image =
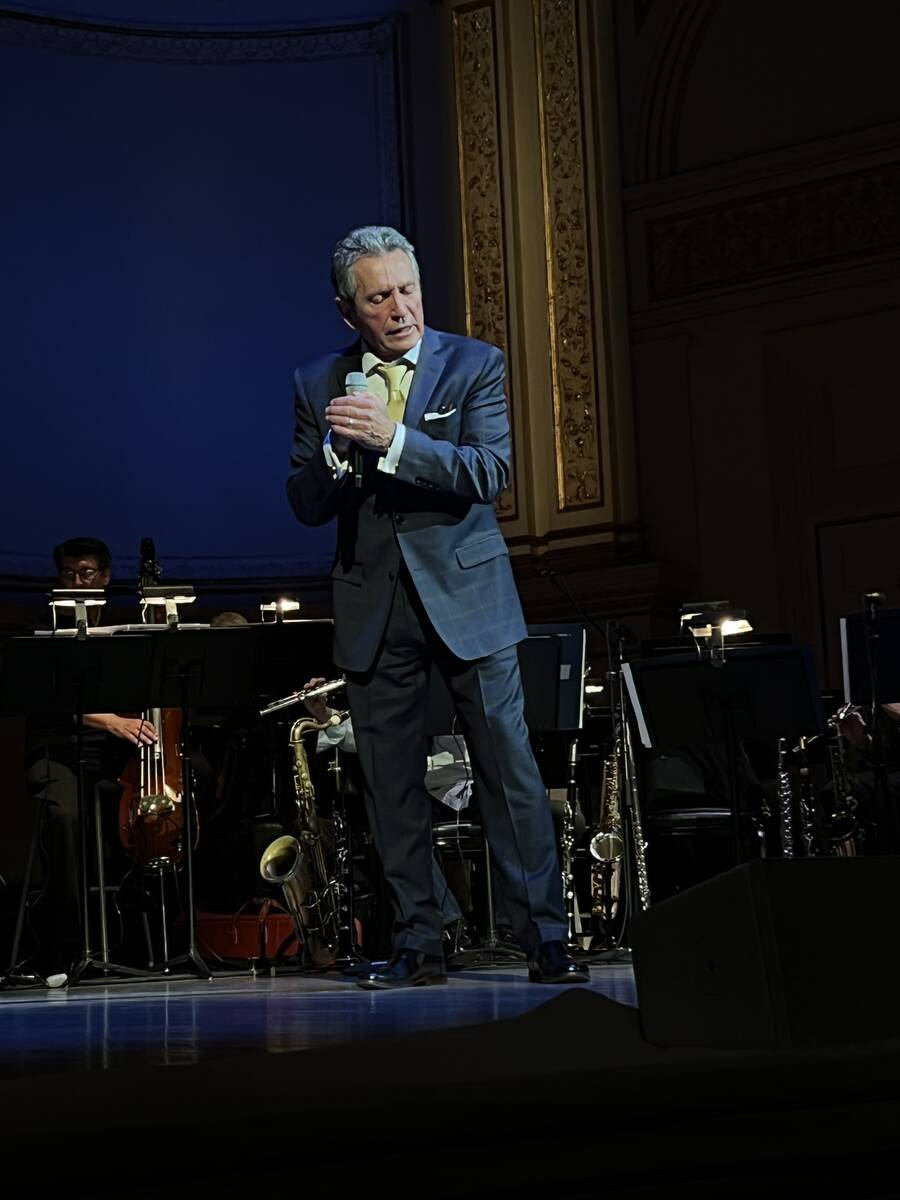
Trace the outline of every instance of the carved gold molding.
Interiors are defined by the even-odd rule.
[[[466,321],[467,333],[499,347],[507,356],[507,368],[509,372],[509,334],[503,211],[495,8],[492,0],[453,9],[453,42],[460,183]],[[499,517],[511,519],[517,514],[514,479],[496,503]]]
[[[880,166],[866,172],[824,179],[808,185],[773,191],[763,195],[657,219],[648,224],[650,296],[656,300],[696,293],[708,288],[746,284],[787,271],[846,262],[874,254],[897,253],[900,248],[900,166]]]
[[[575,0],[533,0],[537,69],[551,355],[552,386],[556,448],[557,502],[561,513],[603,503],[597,375],[595,357],[590,255],[587,232],[587,198],[578,22]]]

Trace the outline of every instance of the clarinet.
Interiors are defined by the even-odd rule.
[[[614,752],[619,766],[619,778],[622,782],[621,796],[623,808],[627,807],[630,824],[632,861],[626,865],[626,872],[634,870],[638,904],[641,910],[646,911],[650,906],[650,891],[641,816],[639,792],[636,777],[636,768],[626,707],[622,673],[623,658],[621,642],[616,646],[616,655],[612,668],[607,674],[610,686],[610,699],[613,721]]]
[[[581,950],[576,935],[576,900],[574,870],[575,823],[574,818],[577,790],[577,775],[578,753],[577,738],[573,738],[569,752],[567,790],[564,808],[563,825],[561,837],[562,880],[567,922],[567,934],[566,945],[569,950]]]
[[[801,756],[799,770],[800,782],[798,794],[798,805],[801,822],[801,834],[805,856],[810,857],[815,855],[815,829],[813,815],[813,807],[810,795],[811,781],[807,752],[807,740],[806,736],[800,736],[798,747]]]

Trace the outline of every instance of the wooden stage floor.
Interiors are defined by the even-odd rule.
[[[447,985],[377,992],[360,989],[352,978],[335,975],[258,975],[218,974],[211,982],[188,977],[149,981],[83,982],[61,989],[13,987],[0,994],[0,1078],[13,1078],[37,1073],[207,1063],[243,1053],[275,1054],[369,1041],[373,1039],[499,1021],[523,1015],[559,994],[561,987],[528,983],[525,966],[502,966],[452,972]],[[591,983],[575,985],[629,1006],[637,1003],[631,965],[594,965]]]
[[[61,990],[8,989],[0,997],[0,1147],[9,1177],[21,1180],[20,1194],[144,1198],[280,1194],[326,1198],[368,1195],[509,1198],[762,1198],[768,1192],[864,1198],[900,1196],[900,1041],[783,1053],[653,1047],[642,1036],[631,967],[618,963],[594,965],[591,984],[553,987],[528,983],[523,966],[485,967],[453,974],[447,986],[384,992],[362,991],[350,979],[288,975],[82,984]]]

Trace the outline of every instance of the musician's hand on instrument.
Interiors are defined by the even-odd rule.
[[[869,744],[870,737],[861,714],[855,711],[838,720],[838,729],[841,735],[845,737],[848,742],[858,750],[865,750]]]
[[[150,721],[137,717],[124,717],[114,713],[89,714],[84,717],[84,723],[91,727],[101,729],[113,735],[136,745],[150,745],[158,740],[158,735],[154,726]]]
[[[318,696],[304,699],[305,706],[316,721],[323,722],[328,720],[332,711],[328,706],[324,696]],[[321,677],[314,677],[303,685],[301,690],[305,691],[319,687],[327,681]]]
[[[888,703],[882,704],[882,709],[887,716],[893,721],[900,722],[900,702],[892,702]]]
[[[325,411],[325,417],[332,431],[332,444],[336,452],[335,437],[348,442],[352,441],[364,448],[384,452],[390,447],[397,424],[389,416],[384,402],[369,391],[361,394],[338,397],[331,400]]]

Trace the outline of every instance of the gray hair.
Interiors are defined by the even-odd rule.
[[[366,256],[381,256],[396,250],[403,250],[410,259],[417,280],[421,277],[413,246],[399,231],[387,226],[365,226],[353,230],[340,240],[334,248],[331,265],[331,280],[336,296],[347,303],[354,303],[357,287],[353,265],[360,258]]]

